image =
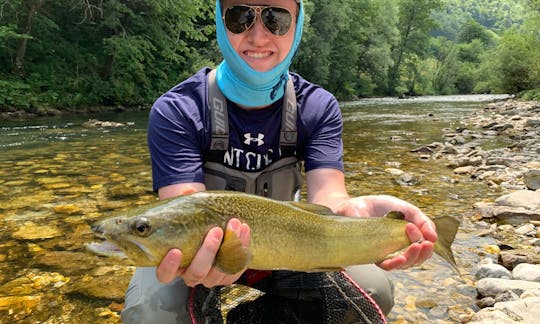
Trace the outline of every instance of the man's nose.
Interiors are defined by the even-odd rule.
[[[256,38],[267,37],[269,32],[265,27],[262,22],[262,20],[260,14],[257,14],[253,26],[248,30],[249,34],[249,36]]]

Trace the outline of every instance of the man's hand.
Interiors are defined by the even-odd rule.
[[[363,196],[350,199],[348,204],[343,210],[343,214],[349,216],[377,217],[381,217],[391,211],[399,211],[403,213],[406,220],[410,222],[406,227],[406,232],[411,244],[403,253],[390,259],[385,260],[378,264],[384,270],[403,269],[418,265],[431,257],[433,252],[433,245],[437,239],[437,235],[434,223],[417,207],[396,197],[383,195],[376,196]]]
[[[182,252],[177,249],[170,250],[157,268],[157,277],[160,282],[165,283],[170,282],[178,276],[182,277],[187,286],[193,287],[200,284],[208,288],[220,285],[228,285],[237,281],[244,271],[231,275],[225,274],[220,271],[214,265],[214,260],[222,242],[223,238],[223,230],[218,227],[214,227],[207,234],[201,246],[188,267],[184,268],[180,268],[180,264],[182,259]],[[250,235],[250,230],[247,224],[242,223],[237,219],[232,218],[226,226],[235,233],[245,247],[249,247]]]

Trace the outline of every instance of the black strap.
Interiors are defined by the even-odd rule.
[[[212,134],[210,149],[208,156],[209,160],[217,162],[222,161],[223,154],[228,150],[229,138],[229,130],[227,104],[226,99],[218,88],[216,80],[216,70],[214,69],[208,74],[208,106],[210,111]],[[283,100],[282,119],[280,134],[280,148],[284,157],[295,155],[295,150],[297,139],[297,129],[296,125],[297,115],[297,107],[296,94],[293,82],[289,76],[287,83]]]
[[[211,151],[225,151],[228,149],[229,135],[229,128],[227,106],[227,101],[217,86],[216,77],[216,70],[214,69],[209,73],[208,86],[208,106],[210,110],[211,118],[212,136],[210,148]]]

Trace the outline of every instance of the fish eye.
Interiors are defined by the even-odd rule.
[[[132,223],[131,230],[134,234],[143,237],[145,237],[149,235],[151,231],[151,227],[148,220],[145,218],[139,218]]]

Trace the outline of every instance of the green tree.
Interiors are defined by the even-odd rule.
[[[380,0],[378,1],[355,1],[353,21],[351,28],[351,32],[355,40],[359,47],[358,58],[358,76],[356,88],[356,93],[360,96],[365,96],[382,95],[386,94],[388,69],[392,64],[391,47],[398,41],[397,16],[398,10],[397,3],[393,0]]]
[[[538,0],[359,0],[305,0],[306,16],[303,42],[292,68],[311,81],[322,85],[342,99],[379,95],[509,91],[538,87],[540,77],[539,56],[540,4]],[[114,106],[148,104],[163,92],[203,66],[213,66],[222,59],[214,39],[214,0],[192,0],[180,1],[156,0],[0,0],[0,109],[13,106],[34,109],[44,106],[69,107],[104,105]],[[505,35],[499,45],[499,35]]]
[[[445,37],[439,36],[439,37],[432,39],[430,50],[430,56],[426,61],[432,63],[425,66],[430,66],[433,68],[426,70],[427,73],[432,75],[431,84],[434,93],[439,94],[450,94],[456,92],[455,85],[456,76],[459,69],[459,62],[456,53],[458,51],[458,47],[455,41],[450,40]]]
[[[431,17],[431,13],[440,6],[441,2],[438,0],[422,0],[418,1],[408,0],[400,0],[398,3],[399,8],[398,19],[399,39],[392,49],[393,64],[388,73],[388,94],[394,95],[407,92],[414,93],[414,89],[409,86],[415,84],[410,78],[416,78],[416,71],[414,63],[419,58],[424,58],[427,52],[429,37],[429,33],[435,26],[435,22]],[[413,70],[408,72],[409,85],[406,89],[403,86],[401,78],[404,67],[413,68]]]
[[[308,79],[323,85],[329,84],[332,77],[330,68],[332,59],[331,54],[335,45],[335,41],[339,34],[347,31],[349,20],[347,14],[348,0],[312,0],[310,1],[305,1],[306,11],[308,17],[302,44],[301,49],[296,61],[295,69]]]
[[[483,71],[489,70],[494,77],[483,80],[488,82],[488,86],[497,92],[514,93],[514,94],[532,87],[531,78],[531,58],[529,45],[525,38],[514,29],[505,33],[501,39],[499,46],[488,55],[492,58],[484,64]],[[485,83],[481,85],[485,88]]]
[[[484,55],[478,74],[480,80],[476,88],[477,91],[490,91],[512,93],[517,93],[527,90],[540,88],[540,35],[538,32],[540,25],[540,7],[538,1],[528,1],[530,11],[525,17],[525,22],[522,26],[510,29],[505,32],[501,38],[498,46]]]
[[[24,81],[40,101],[59,106],[100,105],[132,105],[150,101],[182,78],[201,66],[215,64],[208,58],[214,58],[215,45],[207,37],[213,33],[213,9],[216,2],[208,0],[195,0],[176,2],[165,0],[78,0],[36,1],[4,0],[2,8],[0,38],[3,42],[0,52],[0,62],[9,64],[20,77],[24,76]],[[28,20],[29,13],[33,12],[31,28],[22,29]],[[5,69],[0,71],[5,79],[10,79]],[[12,80],[7,84],[14,84],[20,81]],[[24,46],[19,45],[27,40]]]

